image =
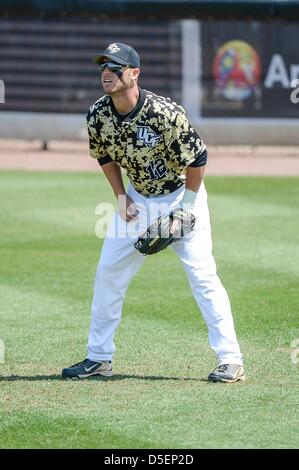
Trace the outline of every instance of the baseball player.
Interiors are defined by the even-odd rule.
[[[85,378],[95,375],[112,376],[112,356],[115,351],[114,335],[121,318],[123,301],[130,281],[140,268],[145,258],[134,248],[134,243],[142,231],[160,214],[168,214],[178,207],[187,206],[196,219],[195,228],[190,235],[173,242],[172,247],[180,259],[186,272],[193,295],[207,325],[210,345],[217,357],[217,366],[208,376],[209,381],[232,382],[245,380],[242,356],[236,337],[229,299],[216,273],[216,267],[212,252],[211,232],[206,192],[203,179],[207,156],[207,151],[204,143],[190,124],[183,108],[167,98],[139,88],[140,60],[138,53],[127,44],[113,43],[103,52],[95,57],[94,61],[99,67],[104,95],[91,106],[87,114],[87,122],[91,157],[97,159],[118,201],[118,208],[112,221],[103,245],[95,279],[92,313],[86,359],[61,371],[64,378]],[[127,190],[123,183],[121,168],[126,171],[129,181]]]

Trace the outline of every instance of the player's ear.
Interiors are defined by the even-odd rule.
[[[140,69],[138,68],[134,68],[130,70],[132,71],[131,72],[132,76],[131,74],[132,79],[133,79],[137,80],[139,76],[140,72]]]

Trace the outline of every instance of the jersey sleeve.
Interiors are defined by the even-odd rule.
[[[110,162],[112,160],[105,149],[101,137],[99,126],[96,125],[95,118],[92,112],[89,110],[86,117],[88,135],[89,139],[89,151],[91,157],[97,159],[100,165]]]
[[[172,123],[171,128],[168,133],[168,145],[167,145],[169,153],[171,159],[181,166],[185,167],[190,166],[204,166],[207,160],[207,152],[206,147],[199,135],[190,124],[185,113],[177,113]]]

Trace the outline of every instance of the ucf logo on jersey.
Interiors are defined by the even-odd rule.
[[[146,145],[152,148],[155,147],[162,138],[162,135],[158,135],[148,126],[138,126],[137,129],[137,136],[138,140],[142,140]]]

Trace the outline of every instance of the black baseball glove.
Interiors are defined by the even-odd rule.
[[[193,214],[182,209],[176,209],[168,215],[162,216],[156,219],[138,239],[133,246],[142,254],[147,255],[155,254],[167,248],[171,244],[177,240],[191,232],[194,228],[195,222],[195,218]],[[173,234],[171,232],[172,225],[176,219],[179,223]]]

